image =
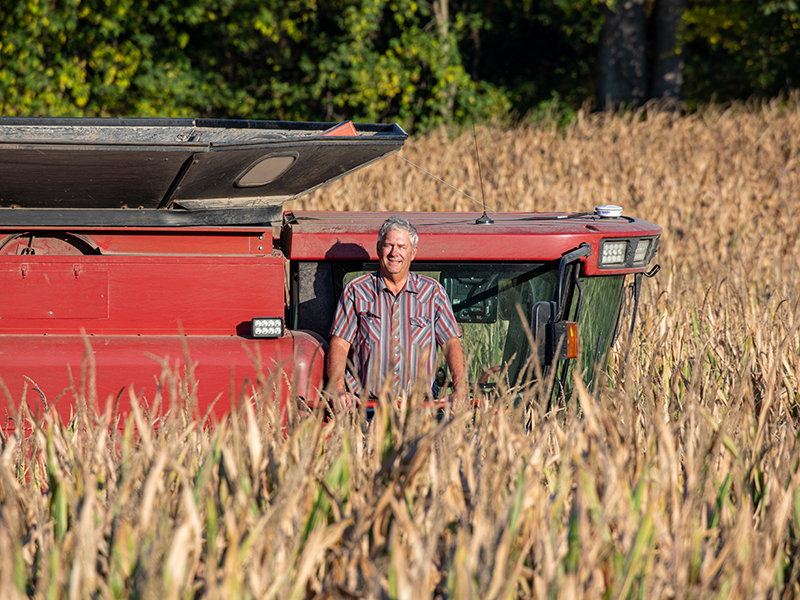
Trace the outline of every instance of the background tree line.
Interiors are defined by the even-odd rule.
[[[0,5],[0,115],[196,116],[293,120],[396,120],[409,129],[426,129],[437,124],[491,118],[520,119],[557,114],[565,118],[590,99],[595,106],[640,104],[652,98],[672,98],[690,109],[703,102],[774,96],[797,87],[800,76],[800,8],[791,0],[17,0]]]

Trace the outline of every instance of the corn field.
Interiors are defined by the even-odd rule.
[[[368,424],[359,413],[339,414],[324,426],[321,417],[290,414],[286,426],[271,399],[255,395],[220,424],[194,418],[192,373],[161,373],[168,414],[152,414],[132,397],[132,412],[120,428],[110,427],[111,407],[103,398],[77,406],[74,419],[64,424],[52,411],[36,419],[14,398],[28,427],[5,435],[0,443],[0,596],[7,598],[503,598],[782,598],[800,596],[800,406],[800,247],[800,100],[705,109],[688,116],[645,110],[622,114],[582,114],[563,130],[538,124],[513,129],[477,128],[486,205],[498,211],[585,211],[609,203],[665,227],[656,261],[662,272],[644,284],[635,333],[618,341],[602,384],[592,394],[576,379],[572,398],[546,413],[544,382],[521,398],[502,390],[476,407],[438,414],[415,397],[400,406],[386,401]],[[390,157],[287,207],[338,210],[479,210],[476,204],[398,158]],[[472,132],[439,131],[407,143],[400,154],[480,201],[481,193]]]

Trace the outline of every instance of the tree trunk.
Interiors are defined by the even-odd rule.
[[[433,0],[433,9],[439,35],[442,41],[449,40],[449,0]]]
[[[601,110],[607,108],[615,108],[627,104],[642,105],[647,98],[646,36],[647,28],[645,9],[645,0],[617,0],[612,11],[606,4],[604,25],[601,32],[598,67],[598,106]]]
[[[449,0],[433,0],[433,10],[443,55],[448,56],[451,49],[449,14]],[[457,91],[457,83],[454,82],[449,88],[446,93],[446,103],[440,112],[445,120],[449,120],[452,116],[455,104],[455,99]]]
[[[682,91],[684,59],[678,43],[678,37],[682,22],[682,17],[687,5],[687,0],[658,0],[655,13],[656,25],[654,68],[650,97],[655,98],[668,98],[676,101],[680,100]]]

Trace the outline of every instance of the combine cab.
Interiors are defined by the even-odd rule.
[[[439,280],[448,294],[463,334],[462,343],[468,362],[471,387],[490,388],[501,382],[505,388],[525,388],[536,376],[535,362],[546,369],[558,368],[556,376],[564,390],[569,362],[579,356],[589,378],[597,365],[603,365],[620,325],[626,275],[632,275],[637,296],[641,280],[657,249],[661,228],[645,221],[622,216],[618,207],[599,207],[594,213],[562,214],[494,213],[489,224],[481,213],[402,213],[419,232],[420,240],[412,270]],[[281,246],[290,263],[289,327],[327,335],[335,307],[344,285],[359,275],[377,270],[376,233],[389,213],[339,213],[307,211],[285,214]],[[448,380],[443,361],[437,380],[441,388]]]
[[[326,340],[337,298],[350,278],[377,268],[376,235],[387,214],[340,212],[283,212],[282,204],[399,150],[407,137],[399,126],[200,120],[14,119],[0,119],[0,378],[7,391],[0,391],[0,418],[12,417],[21,398],[40,410],[58,397],[57,411],[68,417],[84,384],[95,390],[102,406],[110,396],[124,413],[131,393],[148,403],[156,401],[164,367],[182,372],[192,363],[200,415],[211,407],[219,418],[241,398],[265,390],[282,403],[299,399],[312,406],[323,389]],[[604,361],[618,323],[626,274],[639,283],[656,251],[661,229],[651,223],[601,210],[586,214],[492,214],[493,223],[469,213],[403,213],[418,229],[421,240],[413,269],[437,278],[446,288],[462,327],[472,383],[486,387],[502,378],[507,386],[525,386],[532,378],[529,358],[534,351],[543,366],[557,366],[581,353],[584,365]]]

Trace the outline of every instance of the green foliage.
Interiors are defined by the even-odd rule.
[[[687,62],[686,69],[686,96],[694,104],[714,99],[725,100],[755,96],[772,97],[797,87],[800,82],[797,59],[800,48],[800,9],[795,1],[754,0],[694,0],[685,14],[686,34],[685,42]]]
[[[473,81],[461,66],[456,37],[466,21],[461,15],[438,23],[429,5],[409,0],[340,0],[317,5],[316,0],[269,1],[239,0],[153,1],[65,0],[47,4],[44,0],[21,0],[8,9],[0,9],[0,52],[3,58],[0,70],[0,112],[5,115],[66,115],[207,116],[291,120],[398,119],[409,128],[416,122],[426,128],[442,122],[504,113],[509,106],[503,92],[492,85]]]
[[[39,0],[21,0],[11,7],[0,11],[0,51],[3,65],[0,71],[0,109],[4,115],[97,116],[121,115],[162,116],[188,115],[194,112],[193,102],[203,97],[203,86],[181,46],[186,44],[187,29],[200,18],[197,6],[183,7],[177,2],[159,4],[151,8],[148,2],[88,0],[62,0],[50,3]],[[210,88],[205,90],[205,96],[210,97]]]
[[[251,119],[397,121],[407,129],[426,130],[438,125],[516,116],[564,123],[596,93],[596,59],[606,5],[613,0],[490,0],[286,0],[10,0],[0,6],[0,116],[196,116]],[[757,96],[771,97],[798,86],[800,4],[794,0],[689,0],[681,49],[686,61],[684,96],[691,107],[714,98],[723,101]],[[647,0],[651,16],[656,0]]]

